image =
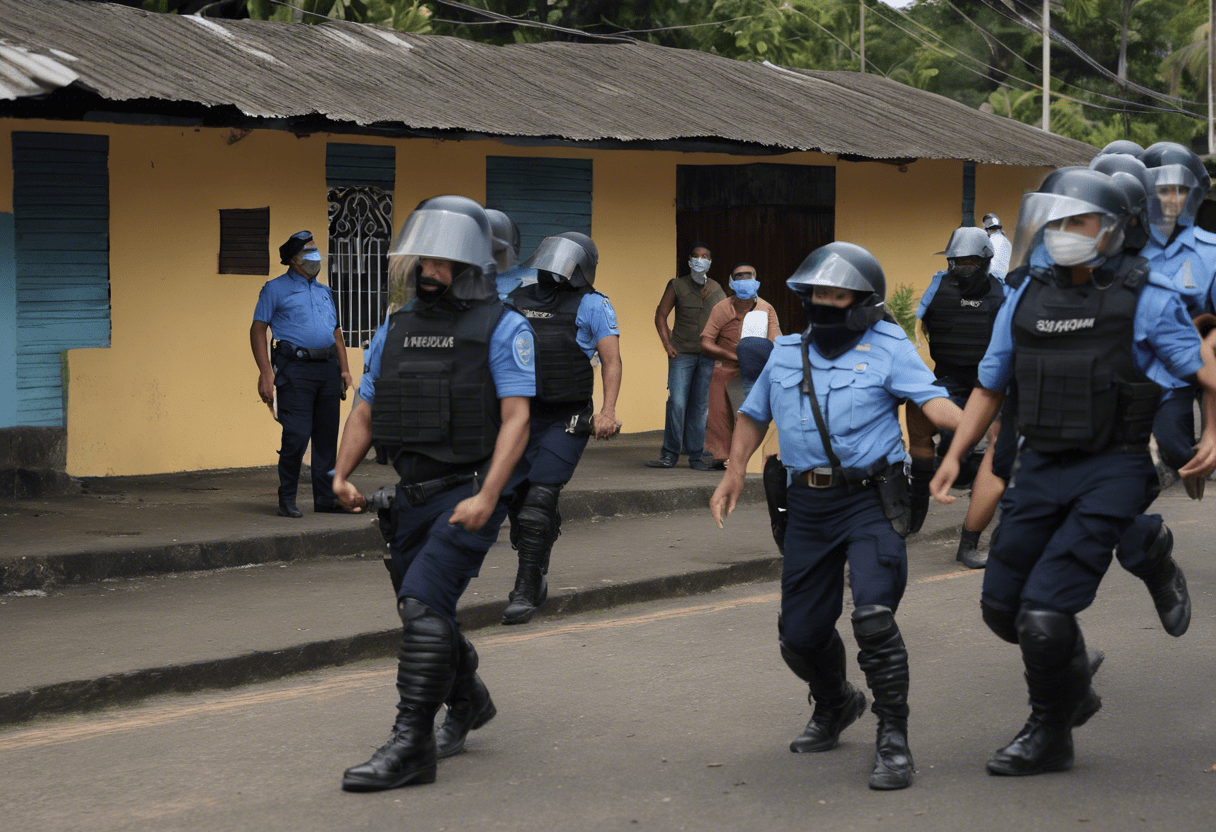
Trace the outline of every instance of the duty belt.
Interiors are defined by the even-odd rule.
[[[798,474],[797,478],[810,488],[819,489],[824,489],[844,484],[845,480],[839,468],[825,467],[818,467]]]
[[[475,480],[476,473],[464,473],[416,483],[401,483],[400,487],[403,495],[411,506],[420,506],[425,504],[433,497],[458,486]]]
[[[284,341],[279,341],[276,345],[276,352],[290,359],[309,361],[326,361],[337,356],[337,350],[335,345],[315,349],[300,347]]]

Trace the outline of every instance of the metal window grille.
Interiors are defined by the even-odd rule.
[[[328,198],[329,211],[328,274],[346,346],[361,346],[370,340],[385,317],[388,306],[388,266],[387,257],[392,231],[392,192],[369,186],[329,187]]]

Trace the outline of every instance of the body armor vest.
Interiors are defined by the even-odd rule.
[[[940,281],[937,290],[922,319],[929,338],[929,351],[935,363],[935,375],[939,378],[947,377],[967,385],[975,385],[978,366],[983,358],[991,339],[995,317],[1005,298],[1004,291],[999,281],[989,275],[986,291],[978,296],[964,297],[957,279],[946,273]]]
[[[1019,395],[1018,426],[1030,447],[1044,453],[1078,452],[1091,453],[1147,444],[1161,391],[1136,365],[1132,350],[1137,301],[1150,273],[1145,260],[1128,256],[1113,263],[1114,280],[1105,290],[1091,282],[1080,286],[1061,285],[1050,271],[1033,271],[1013,319],[1015,350],[1014,372]]]
[[[490,368],[489,347],[491,337],[506,308],[499,300],[474,301],[468,309],[458,312],[442,300],[443,313],[416,306],[391,315],[372,407],[372,428],[375,439],[392,460],[412,453],[445,463],[474,465],[492,456],[499,427],[499,403]],[[434,466],[423,466],[418,468],[434,471]]]
[[[536,337],[537,359],[537,402],[545,404],[571,403],[584,404],[592,399],[594,388],[594,374],[590,361],[577,342],[577,313],[583,297],[589,290],[554,289],[537,283],[517,289],[510,294],[511,301],[532,326]]]

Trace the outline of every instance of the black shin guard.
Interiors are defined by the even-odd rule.
[[[852,618],[854,632],[859,648],[859,661],[873,695],[872,710],[878,719],[875,762],[870,779],[870,788],[882,790],[901,789],[912,785],[914,762],[907,741],[909,671],[907,650],[890,608],[873,604],[855,609]]]
[[[503,624],[516,624],[528,622],[547,597],[547,573],[552,546],[560,533],[560,515],[558,511],[558,501],[562,485],[533,484],[528,489],[520,505],[518,513],[518,539],[516,543],[519,561],[516,583],[502,618]]]

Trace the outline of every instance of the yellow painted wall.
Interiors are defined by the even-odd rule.
[[[715,154],[512,147],[497,141],[384,140],[324,133],[302,138],[281,132],[0,120],[0,210],[11,210],[11,132],[18,129],[110,135],[112,347],[69,352],[68,473],[79,477],[127,474],[275,464],[280,432],[256,394],[256,374],[247,339],[253,310],[261,284],[281,273],[274,248],[295,230],[312,229],[322,246],[326,227],[325,150],[328,141],[392,144],[397,148],[397,179],[394,197],[395,228],[420,200],[442,193],[460,193],[484,202],[486,155],[540,156],[593,159],[593,235],[601,253],[596,287],[612,298],[621,325],[624,378],[618,412],[627,432],[662,429],[665,403],[666,360],[653,327],[654,310],[676,260],[676,166],[683,164],[825,164],[837,166],[837,238],[870,247],[884,265],[890,283],[909,282],[920,293],[943,261],[931,253],[942,249],[961,213],[961,162],[916,161],[903,170],[881,163],[841,163],[815,152],[756,158]],[[267,276],[217,274],[218,209],[270,207],[272,272]],[[1011,225],[1022,190],[1037,184],[1044,171],[981,166],[977,180],[977,214],[996,209]],[[348,351],[356,381],[363,362],[359,349]]]

